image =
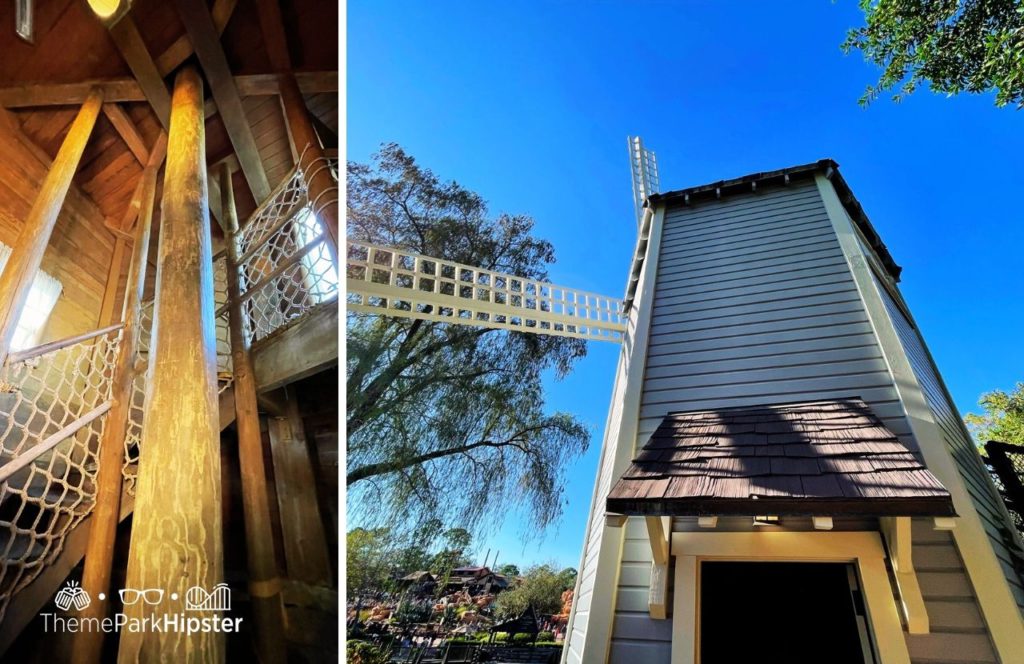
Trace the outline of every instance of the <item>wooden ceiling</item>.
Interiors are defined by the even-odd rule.
[[[49,156],[55,156],[79,106],[71,95],[65,104],[56,104],[62,95],[50,95],[41,105],[39,93],[54,90],[63,93],[68,85],[102,79],[133,79],[133,74],[112,34],[90,10],[85,0],[35,0],[34,44],[25,43],[14,32],[14,2],[0,2],[0,105],[7,105],[25,134]],[[278,97],[273,92],[272,77],[258,77],[272,72],[263,41],[256,0],[197,0],[210,8],[214,24],[222,33],[219,44],[233,77],[252,75],[249,85],[238,85],[243,115],[255,141],[258,163],[272,189],[293,166],[293,156]],[[116,226],[127,213],[148,154],[163,127],[147,98],[134,92],[132,100],[106,103],[75,176],[75,185],[95,202],[102,214]],[[327,147],[336,146],[338,131],[337,96],[338,6],[335,0],[279,0],[293,71],[315,73],[299,81],[324,143]],[[138,30],[144,48],[169,90],[176,70],[184,62],[198,62],[178,8],[184,4],[166,0],[134,0],[129,17]],[[210,165],[226,160],[237,167],[239,158],[207,85],[207,155]],[[233,179],[240,218],[244,220],[257,205],[244,173],[237,169]],[[27,97],[36,105],[23,105]]]

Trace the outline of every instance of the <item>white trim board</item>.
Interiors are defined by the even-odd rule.
[[[566,641],[561,662],[607,662],[617,598],[618,578],[624,540],[624,528],[607,526],[604,516],[607,493],[632,460],[636,444],[642,390],[654,298],[654,291],[665,211],[662,205],[653,215],[646,252],[636,290],[639,295],[630,308],[613,390],[584,543],[572,608],[566,630]],[[581,626],[580,591],[585,578],[589,579],[592,570],[586,563],[591,554],[590,543],[594,526],[603,529],[597,551],[597,559],[593,564],[593,589],[587,599],[584,618]],[[602,492],[603,472],[609,462],[611,467],[606,489]]]
[[[876,660],[881,664],[911,664],[900,619],[885,565],[886,554],[879,534],[874,532],[673,532],[671,552],[676,558],[671,664],[697,664],[699,649],[699,632],[700,562],[705,560],[799,562],[830,562],[854,564],[858,573],[876,652]]]
[[[871,275],[852,222],[844,209],[832,184],[824,175],[818,174],[815,179],[824,204],[849,265],[904,409],[914,437],[928,468],[950,492],[959,517],[958,527],[952,530],[957,548],[962,558],[997,653],[1004,664],[1024,664],[1024,622],[974,505],[937,424]]]

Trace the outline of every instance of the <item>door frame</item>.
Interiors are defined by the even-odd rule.
[[[910,664],[910,659],[896,602],[885,565],[886,554],[880,534],[876,532],[770,532],[673,532],[671,538],[671,553],[676,557],[674,589],[671,664],[697,664],[699,649],[700,584],[699,563],[704,560],[746,562],[828,562],[854,564],[858,574],[877,661],[881,664]]]

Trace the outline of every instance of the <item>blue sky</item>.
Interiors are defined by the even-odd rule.
[[[902,289],[962,413],[974,409],[979,393],[1024,380],[1024,291],[1021,157],[1024,153],[1024,112],[994,108],[991,96],[946,97],[921,91],[897,105],[885,97],[864,110],[856,100],[879,73],[856,52],[845,57],[839,48],[847,29],[863,21],[854,0],[788,3],[712,2],[405,2],[350,0],[348,4],[347,153],[350,160],[366,161],[382,142],[395,141],[443,178],[454,179],[488,199],[492,212],[528,213],[536,219],[536,234],[554,242],[559,262],[550,270],[553,282],[613,295],[622,293],[635,236],[626,145],[626,134],[639,134],[658,157],[663,191],[833,157],[903,270]],[[542,539],[524,540],[521,516],[513,515],[498,532],[476,544],[479,557],[499,549],[501,562],[577,565],[619,347],[594,343],[571,377],[549,385],[549,407],[574,412],[593,428],[592,449],[567,471],[565,516]]]

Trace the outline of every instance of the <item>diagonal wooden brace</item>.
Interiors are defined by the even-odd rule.
[[[930,629],[929,620],[912,560],[911,541],[911,517],[881,517],[880,528],[887,544],[895,579],[900,608],[907,625],[907,631],[911,634],[928,634]]]

